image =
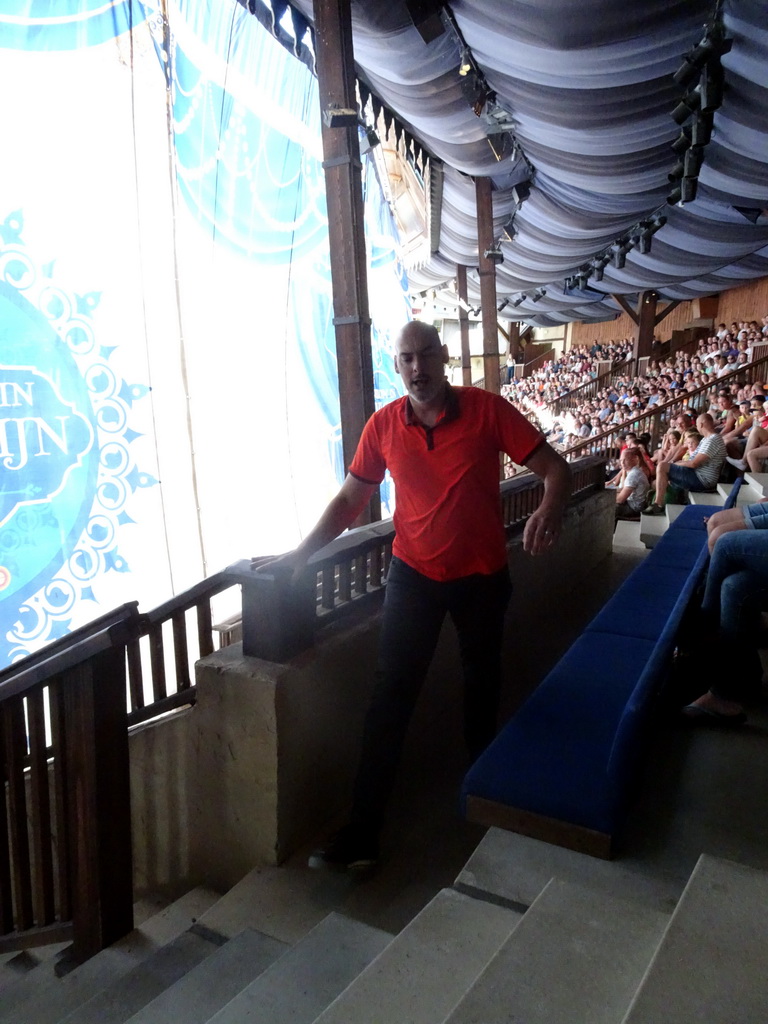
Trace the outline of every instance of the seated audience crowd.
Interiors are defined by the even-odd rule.
[[[650,359],[646,376],[615,375],[611,384],[573,408],[554,416],[546,405],[595,376],[593,360],[604,358],[599,346],[578,349],[546,367],[527,380],[512,380],[502,392],[525,413],[536,412],[553,443],[567,449],[587,439],[620,429],[619,462],[606,484],[616,489],[616,519],[639,519],[641,513],[663,515],[665,502],[677,491],[705,491],[715,488],[726,460],[738,471],[762,472],[768,459],[768,415],[765,386],[728,376],[719,388],[716,382],[752,361],[754,344],[768,340],[768,315],[759,324],[755,320],[719,325],[715,334],[700,341],[696,353]],[[757,651],[762,612],[768,610],[768,497],[759,503],[716,512],[707,522],[710,555],[696,649],[707,675],[717,682],[682,710],[686,719],[730,726],[745,722],[744,703],[762,694],[762,665]],[[637,418],[656,404],[694,392],[703,385],[714,385],[684,403],[654,452],[649,452],[650,434],[638,432],[646,422]],[[629,350],[621,343],[607,347],[613,362],[626,362]],[[655,342],[654,355],[662,347]]]
[[[580,346],[544,366],[528,378],[512,380],[501,392],[526,415],[536,414],[553,446],[566,451],[581,443],[577,456],[590,453],[584,442],[618,430],[622,442],[612,450],[618,457],[607,485],[616,487],[617,518],[638,518],[641,512],[662,516],[665,502],[679,491],[709,491],[715,488],[726,458],[736,469],[758,471],[768,456],[768,412],[765,389],[761,383],[749,384],[734,372],[751,362],[755,343],[768,341],[768,315],[759,323],[755,320],[721,324],[711,336],[700,339],[695,352],[680,351],[665,358],[658,356],[664,346],[656,340],[644,376],[631,375],[631,343],[626,339],[606,345]],[[650,450],[651,435],[638,432],[648,429],[648,422],[637,419],[657,405],[682,397],[684,406],[655,450]],[[598,360],[610,359],[615,369],[608,384],[590,397],[556,413],[551,404],[595,377]],[[624,456],[627,449],[637,449],[636,456]],[[708,390],[693,395],[705,384]],[[625,362],[628,373],[620,372]]]

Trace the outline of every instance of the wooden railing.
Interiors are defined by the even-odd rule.
[[[125,648],[137,632],[136,604],[124,606],[0,673],[0,860],[0,953],[72,939],[72,958],[82,960],[115,941],[133,927],[132,870],[127,732],[125,720]]]
[[[683,392],[681,397],[672,399],[662,404],[657,404],[622,424],[613,426],[599,434],[584,440],[566,449],[563,454],[570,460],[589,455],[596,455],[608,460],[616,458],[621,442],[621,435],[630,430],[640,433],[648,432],[651,436],[651,447],[655,446],[680,412],[692,411],[696,414],[707,411],[713,399],[724,385],[737,381],[747,384],[764,381],[768,368],[768,354],[689,392]]]
[[[283,661],[311,645],[315,630],[356,611],[367,611],[382,600],[394,533],[392,520],[350,530],[313,557],[299,579],[293,580],[288,573],[272,570],[267,566],[253,569],[245,562],[230,570],[243,586],[243,652],[270,660]],[[543,493],[543,481],[527,471],[499,484],[503,521],[509,537],[519,532],[540,503]],[[582,500],[587,494],[603,487],[605,478],[604,460],[584,458],[571,468],[573,482],[572,501]]]
[[[128,726],[194,703],[193,662],[213,652],[216,645],[210,600],[230,587],[242,586],[243,654],[281,662],[311,645],[316,631],[352,613],[365,614],[381,602],[395,533],[391,520],[349,531],[316,555],[297,582],[286,573],[244,559],[143,616],[134,603],[126,604],[0,672],[0,762],[3,772],[0,800],[0,901],[0,953],[72,939],[71,959],[81,961],[125,934],[132,928],[132,887]],[[541,501],[543,482],[525,472],[500,484],[503,521],[510,537],[520,530]],[[604,463],[601,458],[584,458],[572,467],[574,502],[604,485]]]
[[[230,570],[224,570],[206,579],[139,618],[137,636],[127,645],[128,697],[128,725],[134,725],[194,702],[194,662],[213,653],[217,646],[211,606],[211,598],[237,585]]]

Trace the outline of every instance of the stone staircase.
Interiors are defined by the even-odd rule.
[[[547,845],[490,829],[451,888],[442,889],[397,936],[363,923],[344,911],[363,882],[289,867],[255,869],[224,896],[200,888],[147,916],[132,934],[60,978],[61,947],[4,957],[0,965],[0,1024],[169,1024],[290,1024],[687,1024],[763,1024],[768,1018],[768,981],[764,967],[768,938],[768,874],[724,859],[701,856],[679,899],[653,889],[618,862],[603,862],[573,854],[574,871]],[[559,864],[560,876],[549,874]]]
[[[670,504],[665,507],[666,515],[655,517],[643,515],[639,526],[639,539],[648,548],[652,548],[668,527],[677,517],[685,506]],[[744,481],[738,493],[737,502],[739,506],[758,502],[768,496],[768,473],[754,474],[748,471],[744,476]],[[713,512],[724,504],[732,488],[732,484],[719,483],[715,492],[689,492],[690,503],[711,506]]]

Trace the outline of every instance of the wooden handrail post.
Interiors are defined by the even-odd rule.
[[[316,598],[314,575],[307,571],[297,580],[292,580],[290,570],[267,570],[248,570],[237,572],[236,577],[242,585],[243,625],[243,654],[282,663],[313,644]]]
[[[124,644],[96,655],[67,672],[62,694],[65,719],[65,766],[69,804],[72,814],[70,861],[73,869],[72,896],[74,942],[72,955],[77,962],[87,959],[133,929],[133,894],[128,737],[126,726],[126,681]]]

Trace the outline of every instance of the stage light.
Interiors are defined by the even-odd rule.
[[[676,154],[681,155],[688,149],[691,144],[691,134],[689,128],[684,128],[681,132],[677,139],[673,142],[671,147]]]
[[[621,269],[624,268],[626,260],[626,254],[628,250],[627,245],[618,245],[613,247],[611,258],[613,266],[617,269]]]
[[[459,75],[463,77],[467,76],[473,68],[473,60],[470,52],[468,48],[464,48],[461,53],[461,57],[459,69]]]
[[[509,298],[504,298],[498,306],[497,309],[498,312],[502,312],[509,303]]]
[[[514,215],[507,222],[502,229],[502,236],[511,242],[514,238],[516,234],[516,230],[514,224]]]
[[[701,96],[698,85],[695,89],[687,93],[672,112],[671,116],[676,123],[681,125],[691,117],[694,113],[700,109],[701,101]]]
[[[513,200],[517,207],[519,209],[522,204],[528,197],[530,193],[530,182],[525,181],[513,186],[511,191]]]
[[[708,64],[704,68],[699,86],[697,88],[700,99],[699,109],[704,113],[713,113],[722,105],[724,84],[724,78],[722,68],[717,64]]]
[[[499,244],[495,245],[495,246],[484,251],[484,257],[497,265],[504,262],[504,256]]]
[[[711,138],[711,134],[713,125],[713,114],[710,112],[700,112],[692,123],[691,130],[691,144],[694,146],[702,146],[708,144]]]
[[[538,302],[542,298],[546,296],[546,290],[543,288],[538,288],[534,293],[532,297],[532,302]]]
[[[375,130],[372,126],[365,126],[365,137],[361,140],[360,151],[362,157],[380,144],[380,140]]]
[[[678,160],[667,176],[669,182],[673,183],[683,176],[685,168],[682,160]]]
[[[517,307],[522,304],[523,301],[527,298],[526,294],[522,294],[516,298],[512,303],[513,307]]]
[[[703,162],[703,158],[704,154],[703,147],[692,147],[685,153],[684,160],[684,177],[694,177],[698,176],[700,170]]]
[[[667,198],[667,203],[670,205],[677,205],[681,201],[682,195],[682,190],[680,185],[678,185],[670,192]]]
[[[695,178],[684,177],[681,182],[681,203],[686,203],[694,201],[697,193],[697,179]]]

